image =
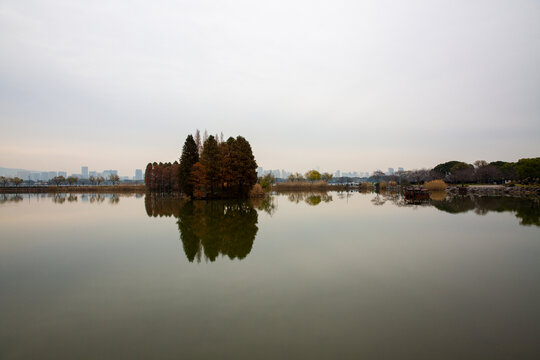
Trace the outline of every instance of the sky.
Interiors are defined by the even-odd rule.
[[[480,159],[514,161],[520,158],[540,156],[540,1],[510,0],[467,1],[413,0],[344,1],[334,0],[144,1],[0,0],[0,163],[2,167],[79,172],[82,164],[93,170],[118,169],[121,175],[128,175],[154,161],[178,160],[185,137],[198,129],[230,136],[242,135],[251,143],[257,163],[265,169],[367,171],[391,167],[428,168],[449,160],[474,161]]]

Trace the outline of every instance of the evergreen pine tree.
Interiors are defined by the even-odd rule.
[[[206,170],[206,174],[208,182],[210,186],[211,192],[214,193],[218,189],[220,182],[219,176],[220,174],[220,167],[219,160],[220,156],[219,151],[218,144],[214,136],[210,135],[203,145],[203,151],[201,155],[201,162],[204,166]]]
[[[190,183],[189,178],[193,165],[199,161],[199,157],[198,148],[196,143],[192,135],[188,135],[185,141],[180,159],[178,180],[180,189],[182,191],[189,196],[193,196],[193,187]]]

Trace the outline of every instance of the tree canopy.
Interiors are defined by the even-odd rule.
[[[309,170],[311,171],[306,172],[305,177],[307,180],[312,181],[316,181],[321,180],[321,174],[316,170]]]

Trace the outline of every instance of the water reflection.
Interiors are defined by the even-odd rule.
[[[326,192],[291,192],[282,194],[286,194],[289,201],[295,203],[305,202],[307,204],[311,206],[315,206],[323,202],[327,203],[333,201],[333,197]]]
[[[23,200],[23,196],[19,194],[0,194],[0,204],[9,203],[7,202],[17,203]]]
[[[258,214],[253,202],[243,201],[223,201],[219,200],[209,201],[193,201],[161,196],[156,194],[147,194],[145,198],[146,213],[150,216],[172,216],[176,217],[184,252],[190,262],[199,261],[203,258],[212,262],[216,260],[219,255],[227,256],[231,259],[244,259],[251,251],[258,229],[257,225],[258,219]],[[276,210],[271,198],[255,203],[264,210],[271,213]]]
[[[275,201],[275,197],[271,196],[266,196],[264,197],[258,198],[254,198],[249,200],[252,206],[258,210],[263,211],[270,215],[271,216],[274,214],[277,209],[277,205]]]
[[[472,211],[479,215],[485,215],[490,212],[513,212],[516,217],[520,219],[520,225],[527,226],[532,225],[540,226],[540,201],[537,199],[529,199],[509,197],[473,197],[465,196],[461,197],[457,196],[440,201],[432,201],[431,204],[438,209],[442,211],[454,214]]]
[[[50,199],[54,204],[75,203],[80,201],[84,203],[100,204],[105,202],[107,199],[107,203],[114,205],[119,203],[121,197],[129,198],[130,197],[140,198],[142,194],[133,194],[95,193],[90,194],[86,193],[32,193],[28,194],[0,194],[0,204],[11,203],[16,203],[25,200],[31,201],[43,199]]]
[[[406,199],[398,193],[392,192],[381,192],[376,194],[371,200],[373,204],[378,206],[383,205],[388,201],[397,206],[405,206],[409,207],[424,206],[428,207],[432,206],[442,211],[453,214],[464,213],[471,211],[478,215],[485,215],[491,212],[510,212],[514,213],[516,217],[520,219],[520,225],[528,226],[533,225],[540,226],[540,199],[532,198],[525,198],[498,196],[447,196],[445,192],[432,193],[429,200],[410,200]]]

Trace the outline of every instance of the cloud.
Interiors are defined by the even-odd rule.
[[[3,1],[0,7],[0,123],[5,141],[0,145],[2,166],[57,168],[55,157],[37,149],[33,155],[19,149],[50,141],[58,151],[67,153],[78,143],[97,159],[103,159],[102,168],[117,168],[126,175],[150,161],[176,159],[186,135],[198,128],[230,135],[244,134],[252,143],[259,164],[269,168],[302,169],[315,163],[326,169],[349,168],[363,171],[392,166],[425,167],[450,159],[514,160],[520,157],[538,156],[540,72],[540,7],[533,1],[474,1],[463,3],[448,1],[291,1],[173,1],[114,1],[75,2],[54,0],[50,1]],[[64,166],[75,172],[81,164],[74,155]]]

